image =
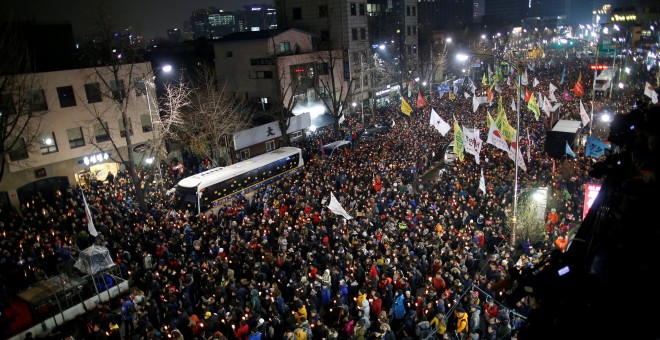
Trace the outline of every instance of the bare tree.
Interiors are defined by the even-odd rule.
[[[339,135],[339,121],[342,116],[347,103],[347,99],[353,90],[354,76],[348,81],[343,80],[343,63],[342,52],[338,50],[317,51],[317,66],[316,73],[318,77],[314,83],[314,90],[317,96],[320,97],[327,110],[333,118],[333,124],[335,132]]]
[[[234,133],[249,128],[251,114],[244,112],[244,102],[232,93],[230,89],[225,85],[218,87],[213,69],[206,65],[201,68],[194,81],[188,82],[189,90],[180,90],[187,93],[187,98],[182,114],[182,123],[178,130],[178,140],[188,146],[191,152],[196,155],[209,158],[215,167],[221,164],[220,158],[225,158],[223,163],[231,163],[229,140]]]
[[[0,133],[2,140],[0,147],[0,181],[2,181],[8,162],[18,166],[29,167],[28,153],[32,149],[38,147],[41,121],[41,116],[47,112],[43,92],[39,92],[43,87],[41,77],[33,72],[26,44],[22,36],[20,25],[10,20],[1,24],[0,31]]]
[[[144,186],[144,178],[140,177],[135,159],[132,137],[133,133],[131,116],[136,116],[138,97],[144,94],[144,80],[151,76],[152,70],[149,63],[141,63],[144,51],[122,38],[115,35],[112,16],[101,7],[96,14],[95,39],[84,46],[81,59],[89,63],[92,71],[87,76],[100,84],[100,93],[111,105],[84,104],[92,117],[90,126],[99,127],[109,139],[100,143],[93,138],[90,143],[100,150],[105,150],[109,142],[113,151],[110,156],[112,160],[123,165],[128,172],[133,185],[140,210],[146,210]],[[123,140],[121,144],[107,122],[111,117],[120,119],[120,135]],[[98,131],[94,131],[96,136]]]

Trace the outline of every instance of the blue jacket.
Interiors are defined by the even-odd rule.
[[[399,295],[395,297],[394,306],[393,304],[394,315],[395,319],[403,319],[406,313],[405,307],[404,304],[404,298],[403,294],[399,294]]]
[[[133,302],[130,300],[126,300],[122,305],[121,309],[121,313],[124,320],[132,320],[133,318],[133,314],[130,310],[129,306],[134,306]]]

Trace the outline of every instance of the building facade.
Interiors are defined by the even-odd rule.
[[[78,69],[31,74],[20,77],[35,77],[37,86],[30,89],[33,96],[34,110],[40,112],[30,122],[34,137],[21,137],[21,146],[10,152],[8,164],[0,186],[0,195],[14,206],[18,206],[36,195],[46,198],[55,198],[58,190],[65,190],[76,184],[84,185],[93,180],[104,180],[109,172],[115,174],[123,169],[118,162],[117,150],[126,160],[127,146],[124,136],[128,133],[131,137],[136,164],[141,165],[154,160],[148,151],[158,136],[156,126],[158,122],[158,111],[149,100],[154,95],[142,80],[153,71],[149,62],[122,66],[119,70],[120,79],[115,81],[109,69]],[[123,123],[122,115],[112,97],[126,95],[128,125]],[[17,93],[4,93],[3,105],[15,106]],[[35,140],[30,142],[27,138]]]
[[[269,111],[274,103],[288,103],[292,102],[304,105],[319,100],[316,92],[320,87],[320,80],[330,77],[329,69],[334,69],[335,83],[345,84],[341,71],[343,60],[341,51],[316,51],[313,47],[314,35],[297,29],[288,29],[281,31],[261,31],[236,33],[214,42],[216,72],[220,86],[226,86],[249,103],[265,112]],[[333,62],[333,67],[328,66],[328,62]],[[332,58],[328,57],[331,52]]]

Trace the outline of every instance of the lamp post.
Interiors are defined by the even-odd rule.
[[[151,88],[145,84],[146,74],[142,80],[145,85],[145,90],[152,130],[153,139],[157,144],[153,146],[156,153],[155,161],[154,161],[158,169],[159,179],[157,182],[157,186],[159,182],[162,189],[162,171],[160,161],[160,152],[162,137],[162,131],[156,131],[156,125],[158,125],[160,130],[162,130],[162,123],[160,117],[160,109],[159,111],[157,102],[153,102],[157,110],[152,110],[151,105],[151,98],[150,94]],[[158,70],[161,70],[166,73],[170,73],[172,69],[172,65],[166,65],[154,68],[151,73],[153,78]],[[154,99],[157,99],[154,94]],[[154,92],[155,90],[155,83],[154,85]],[[148,83],[151,85],[151,82]]]

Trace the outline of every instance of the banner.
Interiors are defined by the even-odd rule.
[[[334,214],[343,216],[344,218],[348,220],[352,219],[352,218],[345,210],[341,205],[332,192],[331,193],[331,199],[329,205],[327,206]]]
[[[583,209],[583,215],[582,219],[585,219],[588,212],[596,199],[601,188],[601,184],[597,183],[585,183],[585,189]]]
[[[450,129],[451,129],[450,125],[441,118],[433,108],[432,109],[430,117],[430,123],[434,128],[440,132],[442,136],[445,136]]]
[[[463,143],[465,152],[472,154],[475,158],[477,164],[480,164],[480,159],[479,155],[483,145],[483,141],[479,137],[479,129],[475,128],[469,129],[471,128],[463,128]]]

